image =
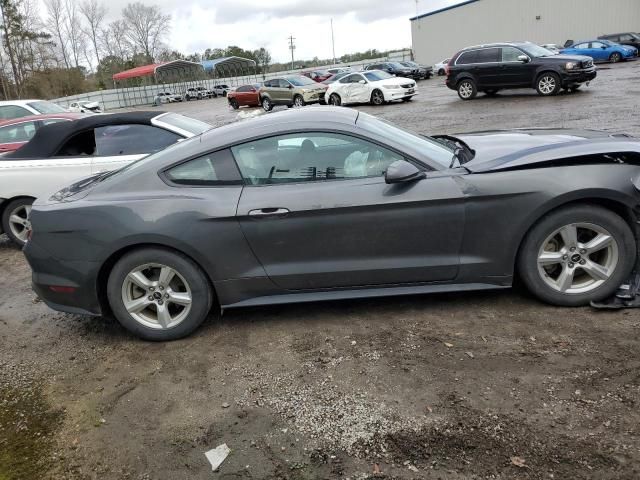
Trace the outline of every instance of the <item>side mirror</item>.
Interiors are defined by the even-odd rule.
[[[519,61],[523,63],[528,63],[529,61],[529,57],[525,55],[520,55],[517,57],[518,61]]]
[[[424,171],[420,170],[414,165],[404,160],[398,160],[389,165],[385,173],[385,182],[388,184],[411,182],[426,178],[426,175]]]
[[[362,79],[357,83],[362,84],[366,84],[367,82],[363,79]]]
[[[294,88],[293,85],[289,84],[287,88],[289,89],[293,89]]]
[[[602,44],[601,49],[606,50],[607,48],[607,46],[603,45]]]

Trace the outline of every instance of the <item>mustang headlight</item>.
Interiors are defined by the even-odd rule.
[[[568,70],[573,70],[579,67],[579,64],[575,62],[567,62],[565,65],[565,69]]]
[[[383,85],[384,88],[391,89],[397,89],[401,88],[400,85]]]

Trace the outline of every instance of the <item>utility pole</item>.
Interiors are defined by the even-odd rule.
[[[295,46],[294,42],[295,38],[291,35],[289,38],[289,48],[291,51],[291,69],[293,70],[295,69],[294,64],[294,51],[296,47]]]
[[[333,62],[334,66],[336,63],[335,48],[334,35],[333,24],[333,20],[331,17],[331,32],[332,46],[333,58]]]

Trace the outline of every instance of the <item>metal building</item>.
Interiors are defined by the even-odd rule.
[[[553,43],[563,45],[568,40],[590,39],[607,33],[640,32],[640,0],[468,0],[443,9],[419,15],[411,19],[413,52],[417,62],[429,65],[440,61],[451,56],[464,47],[484,43],[527,40],[537,43]]]

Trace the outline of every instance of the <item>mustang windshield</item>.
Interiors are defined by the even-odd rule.
[[[412,150],[420,153],[445,168],[449,168],[455,153],[454,149],[432,138],[399,128],[392,124],[379,118],[360,112],[357,123],[370,132],[378,134],[383,138],[393,139],[393,141],[401,143]]]

